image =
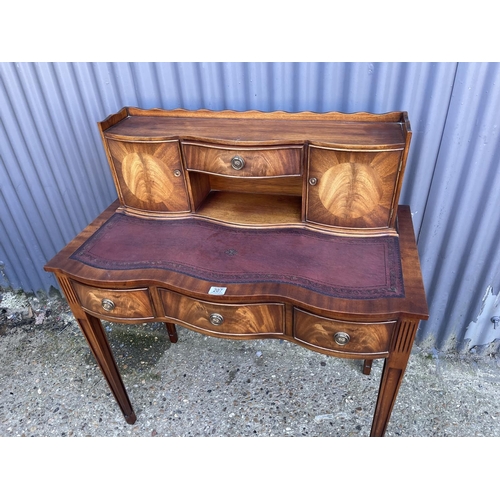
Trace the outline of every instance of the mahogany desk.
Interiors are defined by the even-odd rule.
[[[409,207],[397,205],[411,133],[406,113],[344,115],[340,114],[232,112],[142,110],[127,107],[99,124],[118,193],[118,199],[44,267],[54,273],[128,424],[137,420],[100,320],[134,323],[165,322],[171,342],[177,342],[175,323],[214,337],[236,339],[281,338],[323,354],[364,360],[363,371],[369,374],[373,358],[386,358],[370,435],[383,436],[407,365],[419,320],[429,317]]]

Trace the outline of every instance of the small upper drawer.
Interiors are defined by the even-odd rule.
[[[115,319],[121,318],[132,319],[150,319],[154,317],[154,314],[147,288],[124,290],[102,289],[89,286],[73,281],[72,285],[78,297],[83,308],[95,313]]]
[[[273,177],[301,175],[301,168],[302,146],[292,146],[257,148],[240,148],[236,149],[220,146],[189,143],[183,142],[182,146],[186,169],[233,177]]]
[[[252,304],[224,305],[193,299],[165,289],[160,289],[160,295],[166,316],[172,319],[181,321],[196,329],[208,332],[231,335],[246,335],[251,336],[257,334],[282,334],[284,330],[284,304],[273,303],[265,304]]]
[[[294,314],[294,337],[299,340],[313,347],[318,347],[328,351],[353,355],[361,355],[388,354],[390,340],[396,321],[392,321],[377,323],[359,323],[333,320],[295,309]]]

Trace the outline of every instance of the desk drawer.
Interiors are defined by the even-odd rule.
[[[391,335],[397,321],[377,323],[358,323],[333,320],[295,309],[294,314],[294,338],[314,347],[318,347],[331,352],[359,355],[388,354]]]
[[[274,333],[279,334],[284,333],[284,305],[275,303],[265,304],[225,305],[197,300],[160,288],[160,296],[164,309],[165,315],[173,320],[178,320],[197,329],[223,334],[245,335]]]
[[[89,286],[73,281],[72,285],[78,297],[83,308],[91,312],[114,319],[124,318],[125,319],[150,319],[154,317],[154,314],[147,288],[124,290],[103,289]]]
[[[301,166],[302,146],[275,147],[261,148],[246,148],[236,149],[207,145],[183,143],[182,147],[184,154],[186,169],[234,177],[275,177],[297,175],[301,175]]]

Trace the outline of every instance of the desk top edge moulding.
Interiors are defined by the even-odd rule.
[[[127,106],[98,124],[119,198],[46,264],[45,270],[54,273],[127,422],[135,423],[136,417],[100,320],[128,323],[164,322],[171,342],[177,342],[176,324],[213,337],[237,339],[281,338],[326,355],[363,360],[363,373],[370,373],[372,359],[385,358],[370,435],[384,436],[420,321],[429,318],[410,209],[398,204],[412,131],[406,111],[386,114],[185,110],[140,109]]]

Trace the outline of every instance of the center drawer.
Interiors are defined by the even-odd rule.
[[[151,303],[148,288],[122,290],[106,289],[89,286],[72,280],[72,286],[76,293],[83,308],[90,312],[96,313],[101,316],[116,319],[122,318],[127,319],[150,319],[154,317],[154,313]]]
[[[303,311],[295,308],[294,313],[294,338],[312,347],[321,350],[349,355],[353,357],[362,357],[368,355],[383,355],[388,354],[391,335],[397,321],[392,321],[376,323],[360,323],[334,320]]]
[[[233,148],[220,146],[190,143],[183,142],[182,146],[186,169],[233,177],[275,177],[301,175],[302,146],[296,145],[275,147],[249,148]]]
[[[165,316],[173,320],[178,320],[196,329],[214,333],[240,335],[265,334],[284,334],[284,305],[279,303],[259,304],[224,305],[193,299],[165,289],[159,289],[160,297],[164,308]]]

